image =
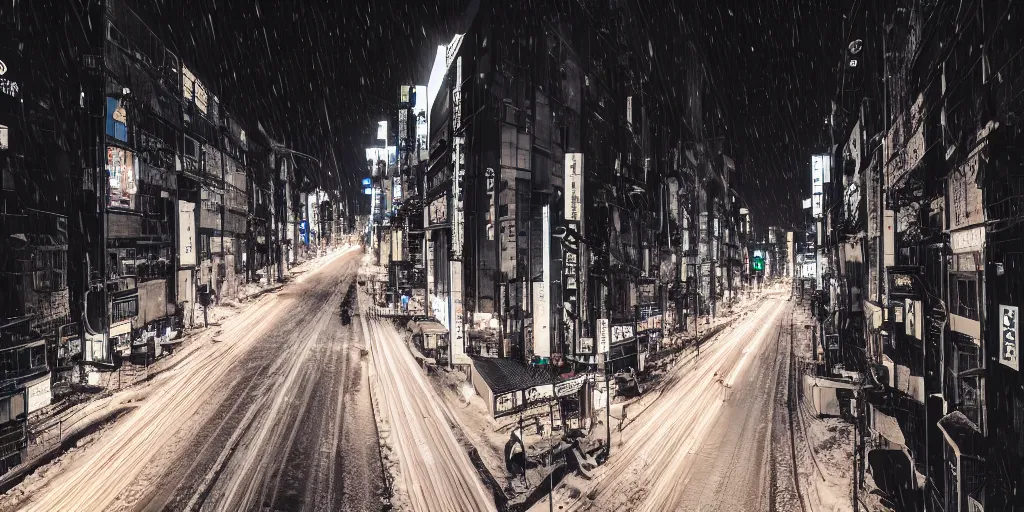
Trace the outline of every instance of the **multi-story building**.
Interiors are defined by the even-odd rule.
[[[839,338],[842,363],[869,376],[863,427],[869,433],[859,455],[876,462],[860,466],[875,475],[877,484],[906,509],[942,510],[1014,510],[1023,506],[1019,467],[1024,459],[1022,389],[1016,350],[1019,331],[1015,290],[1021,289],[1021,273],[1013,270],[1016,256],[1011,241],[1020,236],[1012,198],[1019,193],[1019,131],[1015,128],[1023,103],[1011,91],[1020,86],[1020,35],[1004,23],[1021,15],[1019,7],[1007,2],[969,2],[951,6],[921,1],[897,9],[870,1],[854,10],[844,66],[844,78],[831,125],[837,144],[834,187],[825,189],[826,222],[824,244],[829,257],[830,314],[824,329]]]
[[[85,150],[87,134],[74,129],[85,117],[76,80],[82,79],[84,70],[68,54],[68,44],[86,44],[81,33],[68,33],[67,39],[47,37],[54,27],[47,20],[25,14],[29,7],[20,4],[13,6],[13,16],[0,17],[0,31],[8,36],[0,46],[0,245],[0,474],[21,462],[27,448],[26,417],[51,403],[52,389],[70,381],[70,366],[80,351],[80,342],[73,322],[81,314],[82,266],[77,263],[74,242],[81,240],[74,235],[78,197],[73,169]],[[41,2],[30,7],[59,15],[77,15],[66,2]]]

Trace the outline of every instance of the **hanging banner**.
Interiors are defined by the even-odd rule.
[[[1018,307],[1012,306],[1000,305],[1000,311],[999,318],[1000,324],[999,333],[999,359],[1000,363],[1019,372],[1018,339],[1019,334],[1018,319]]]

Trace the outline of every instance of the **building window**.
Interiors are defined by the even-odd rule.
[[[112,323],[115,323],[135,317],[138,313],[138,297],[133,297],[126,300],[114,302],[111,306],[111,319]]]
[[[63,290],[67,288],[67,280],[66,271],[67,265],[66,252],[62,249],[39,249],[35,251],[34,263],[33,286],[35,291],[42,291],[51,292]]]
[[[951,313],[966,318],[973,320],[980,320],[978,300],[978,282],[976,277],[972,275],[955,274],[951,274],[949,286]]]

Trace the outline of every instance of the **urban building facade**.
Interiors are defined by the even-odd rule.
[[[147,365],[180,343],[180,332],[197,322],[196,310],[214,301],[239,298],[247,283],[270,283],[284,276],[282,242],[300,238],[274,226],[327,221],[340,217],[331,201],[317,194],[317,205],[327,204],[326,216],[302,205],[283,190],[312,190],[308,183],[298,184],[295,171],[304,155],[281,146],[262,131],[243,128],[249,123],[228,113],[209,86],[163,42],[129,0],[109,0],[101,3],[53,2],[14,5],[15,16],[1,19],[3,33],[14,36],[0,48],[0,169],[3,173],[0,230],[0,360],[0,472],[19,464],[27,446],[26,419],[77,384],[99,384],[103,373],[118,369],[127,362]],[[52,38],[53,27],[72,26],[67,38]],[[282,197],[285,205],[274,210],[274,197]],[[53,63],[46,66],[28,66],[29,61]],[[293,244],[287,262],[296,262]]]
[[[640,70],[653,65],[645,52],[634,51],[626,41],[633,22],[624,10],[605,4],[593,6],[585,24],[567,14],[543,13],[523,3],[477,2],[468,9],[461,34],[440,49],[428,92],[426,134],[410,120],[419,118],[419,87],[401,88],[396,130],[387,129],[397,117],[384,121],[377,147],[366,149],[371,207],[370,250],[388,273],[389,285],[383,303],[393,308],[424,290],[425,307],[398,311],[400,315],[432,317],[444,332],[439,345],[418,347],[447,365],[467,368],[475,384],[487,382],[496,416],[526,408],[525,388],[585,378],[589,385],[563,386],[563,409],[570,417],[600,404],[603,386],[595,374],[639,374],[666,334],[694,330],[688,319],[710,314],[750,283],[750,245],[754,240],[750,211],[737,191],[738,167],[704,115],[700,102],[709,86],[699,69],[700,53],[693,47],[686,59],[693,70],[688,121],[681,124]],[[513,389],[490,372],[517,375],[522,389]]]
[[[1021,83],[1020,33],[1008,24],[1023,14],[1013,2],[968,2],[958,5],[919,1],[897,8],[881,2],[860,3],[851,11],[850,40],[844,42],[843,77],[830,124],[836,150],[820,157],[833,165],[812,171],[819,200],[813,206],[824,305],[819,313],[827,343],[826,360],[864,375],[864,403],[857,420],[861,430],[859,486],[868,471],[894,502],[908,510],[1015,510],[1024,506],[1021,466],[1024,462],[1022,380],[1017,362],[1020,273],[1015,271],[1020,213],[1013,198],[1020,194],[1020,95],[1012,93]]]

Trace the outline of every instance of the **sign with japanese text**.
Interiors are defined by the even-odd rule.
[[[603,354],[607,354],[610,348],[611,333],[610,332],[610,323],[609,319],[597,319],[597,352]]]
[[[554,386],[555,395],[559,397],[567,397],[576,394],[582,387],[587,376],[581,375],[574,378],[556,383]]]
[[[505,415],[514,413],[518,409],[522,402],[521,397],[521,392],[518,390],[495,395],[494,414],[495,417],[499,417]]]
[[[982,192],[978,184],[979,167],[981,163],[981,151],[977,150],[969,157],[964,165],[950,173],[949,180],[950,203],[951,205],[949,230],[955,230],[984,222],[983,201]]]
[[[1019,371],[1019,357],[1018,353],[1019,345],[1019,332],[1018,307],[1014,306],[1000,305],[1000,309],[999,320],[1000,324],[999,331],[999,362],[1004,365],[1013,369]]]
[[[178,240],[179,256],[179,266],[192,266],[196,265],[195,227],[196,220],[194,212],[196,207],[195,203],[178,200],[178,216],[179,236]]]
[[[583,192],[583,153],[567,153],[565,156],[565,205],[564,218],[568,221],[582,221]]]
[[[452,158],[454,165],[454,169],[452,181],[452,195],[453,199],[452,210],[452,259],[461,260],[463,255],[464,235],[464,214],[463,185],[465,169],[463,152],[465,143],[464,137],[458,136],[454,141],[452,152]]]
[[[550,321],[551,315],[550,304],[548,294],[548,284],[545,282],[532,282],[533,302],[533,354],[538,357],[546,358],[550,356],[551,350],[551,342]]]
[[[579,221],[566,221],[566,227],[565,234],[562,240],[563,252],[562,292],[563,304],[563,315],[564,339],[566,344],[573,347],[579,354],[583,347],[577,345],[578,338],[577,323],[579,312],[579,270],[580,244],[576,234],[580,226]]]

